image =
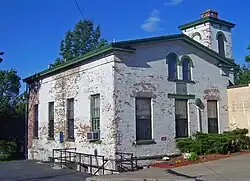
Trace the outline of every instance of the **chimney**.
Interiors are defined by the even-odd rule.
[[[210,9],[207,10],[201,14],[201,18],[210,17],[212,17],[218,19],[218,15],[219,13]]]

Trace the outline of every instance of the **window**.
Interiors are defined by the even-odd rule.
[[[224,57],[225,55],[224,43],[225,39],[224,34],[220,33],[217,34],[218,46],[219,54]]]
[[[48,137],[50,138],[54,138],[54,102],[49,102],[49,106],[48,110],[49,108],[48,117],[49,121],[48,128]]]
[[[187,100],[175,100],[175,116],[176,132],[176,138],[187,137],[188,137],[188,119],[187,104]]]
[[[34,105],[34,127],[32,128],[34,128],[33,132],[33,136],[34,138],[38,138],[38,104]]]
[[[136,98],[136,141],[141,140],[151,140],[152,138],[152,133],[151,128],[152,130],[151,121],[151,98]]]
[[[74,99],[72,98],[73,99],[68,99],[67,102],[67,119],[68,137],[70,139],[74,139]]]
[[[168,68],[168,78],[171,80],[176,80],[177,78],[177,58],[175,54],[171,54],[167,56]]]
[[[218,118],[217,105],[217,101],[209,100],[207,102],[207,106],[208,122],[208,133],[218,133]]]
[[[185,81],[191,80],[191,70],[190,63],[188,58],[184,58],[182,61],[182,66],[183,80],[187,80]]]
[[[96,95],[92,95],[91,98],[91,115],[92,131],[96,131],[100,130],[100,95],[98,94]]]

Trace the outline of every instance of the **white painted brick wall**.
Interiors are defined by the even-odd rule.
[[[225,56],[232,59],[233,58],[232,49],[232,40],[231,29],[228,28],[222,25],[216,24],[214,23],[212,24],[208,22],[207,23],[199,25],[198,26],[189,28],[185,30],[182,32],[190,37],[192,37],[194,33],[199,32],[202,38],[203,39],[199,39],[198,36],[193,37],[194,39],[202,44],[207,47],[217,52],[219,52],[218,47],[218,42],[216,38],[217,34],[219,31],[223,33],[225,36],[227,41],[225,43],[224,41],[225,49]]]
[[[138,156],[147,156],[178,153],[175,144],[175,116],[174,99],[168,99],[168,93],[175,93],[175,83],[167,81],[168,75],[168,68],[165,57],[170,53],[176,53],[180,59],[183,55],[188,55],[193,60],[194,66],[192,70],[193,79],[197,84],[188,84],[188,93],[193,94],[204,102],[205,108],[202,114],[203,131],[207,133],[207,116],[205,95],[204,91],[208,91],[214,89],[219,91],[219,99],[220,131],[226,130],[228,125],[227,104],[227,96],[226,87],[228,84],[228,77],[224,77],[220,75],[220,69],[214,65],[218,61],[180,41],[174,42],[148,45],[136,46],[136,53],[129,56],[126,61],[116,62],[115,65],[116,69],[115,74],[116,117],[119,122],[118,131],[121,132],[122,140],[117,150],[134,153]],[[132,145],[136,138],[135,103],[135,93],[140,91],[145,92],[152,92],[154,96],[152,99],[152,126],[153,138],[157,144],[147,145]],[[195,100],[191,99],[188,101],[189,109],[190,134],[199,130]],[[167,137],[167,141],[160,141],[163,136]],[[117,59],[125,55],[117,54]],[[181,73],[178,74],[180,79],[182,77]]]

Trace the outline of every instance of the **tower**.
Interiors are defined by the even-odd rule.
[[[233,59],[232,50],[232,35],[231,37],[232,30],[235,26],[235,24],[219,19],[219,13],[210,9],[202,13],[200,19],[194,21],[183,25],[179,26],[179,28],[183,33],[197,41],[207,47],[215,51],[221,55],[221,56],[226,58]]]

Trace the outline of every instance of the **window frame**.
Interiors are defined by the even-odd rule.
[[[171,53],[165,58],[167,59],[168,69],[168,80],[178,80],[178,61],[179,63],[177,55],[173,53]],[[174,67],[174,65],[172,66],[170,66],[170,65],[172,61],[175,65]],[[173,67],[176,69],[172,70]]]
[[[142,141],[149,140],[153,140],[152,129],[152,98],[150,97],[136,97],[135,100],[135,109],[136,127],[136,141]],[[139,116],[138,113],[138,101],[144,101],[142,100],[146,101],[144,100],[148,101],[149,105],[149,110],[147,111],[149,114],[145,116],[147,118],[143,118],[143,116]],[[147,125],[147,129],[146,134],[148,135],[140,136],[142,135],[141,131],[139,127],[141,125]],[[142,128],[145,134],[145,128]],[[145,121],[147,121],[147,124],[145,124]],[[143,122],[144,122],[144,124],[140,123]]]
[[[208,133],[213,133],[218,134],[219,132],[219,124],[218,109],[218,101],[216,100],[207,100],[207,112],[208,128]],[[210,116],[209,113],[209,102],[214,103],[214,104],[216,108],[215,111],[216,109],[216,117],[208,117]]]
[[[222,32],[218,32],[217,34],[217,38],[218,50],[219,55],[222,55],[220,56],[225,57],[225,43],[226,39],[224,34]]]
[[[184,81],[191,81],[191,66],[190,59],[188,58],[183,58],[182,63],[182,77]],[[185,67],[185,62],[187,63],[186,66],[188,67]],[[187,76],[187,79],[185,79],[185,76]]]
[[[54,118],[55,114],[54,107],[54,102],[49,102],[48,107],[48,138],[50,138],[54,139]]]
[[[74,132],[75,134],[74,129],[74,98],[71,98],[67,99],[67,114],[66,112],[67,120],[67,138],[70,139],[75,139]],[[70,106],[70,103],[72,103],[72,106]],[[72,111],[71,109],[72,107]]]
[[[189,121],[188,114],[188,99],[175,99],[175,132],[176,138],[185,138],[189,136],[189,132],[188,121]],[[179,102],[185,102],[185,108],[183,109],[186,109],[186,118],[178,118],[177,113],[178,113],[177,109],[178,105],[177,107],[177,102],[181,101]],[[180,127],[180,124],[184,124],[182,125]]]
[[[91,108],[91,129],[94,133],[96,130],[96,132],[100,131],[100,112],[101,108],[100,110],[101,105],[100,100],[100,94],[93,94],[95,95],[91,95],[90,110]],[[95,106],[98,105],[97,107]]]
[[[34,118],[33,133],[33,138],[38,138],[39,136],[39,104],[35,104],[33,110],[34,116],[33,120]]]

